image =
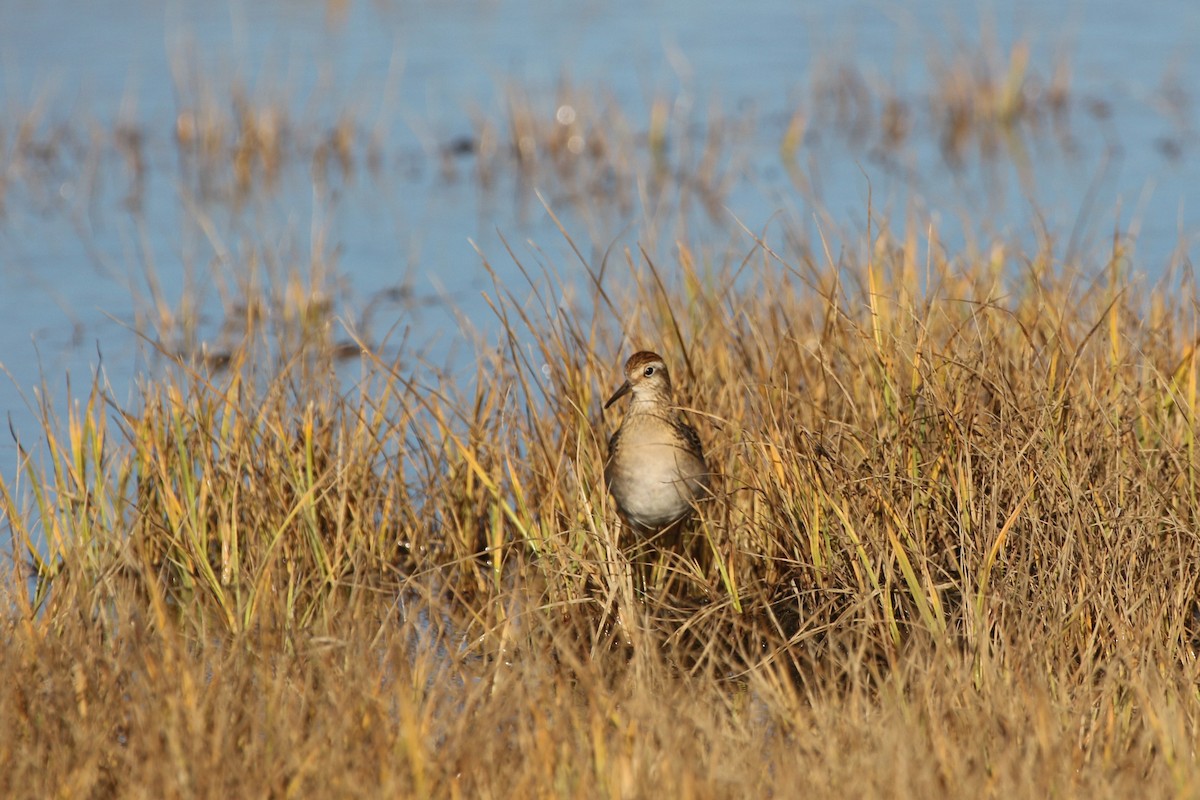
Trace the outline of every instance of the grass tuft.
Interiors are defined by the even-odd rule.
[[[12,734],[4,793],[50,791],[46,760],[71,767],[53,786],[72,793],[139,794],[171,790],[346,794],[358,786],[417,795],[701,793],[988,792],[1191,791],[1195,780],[1198,549],[1195,531],[1196,318],[1183,293],[1142,292],[1114,267],[1092,284],[1035,265],[1054,263],[1053,252],[1030,253],[1020,270],[932,256],[922,284],[912,280],[917,235],[884,229],[837,262],[786,258],[759,241],[745,263],[715,271],[685,250],[668,266],[627,250],[576,308],[554,303],[562,287],[532,279],[530,296],[498,283],[489,300],[504,334],[479,352],[472,375],[451,385],[425,364],[388,361],[363,343],[361,384],[346,392],[331,377],[343,351],[330,325],[269,341],[266,318],[247,317],[245,339],[221,365],[178,355],[131,407],[119,408],[98,379],[62,425],[44,403],[45,466],[26,456],[20,485],[0,485],[0,510],[15,547],[1,669],[13,677],[0,695],[0,719]],[[615,423],[599,407],[629,346],[662,349],[719,473],[719,492],[690,536],[649,552],[654,566],[643,586],[602,484],[603,444]],[[606,307],[629,309],[620,330]]]

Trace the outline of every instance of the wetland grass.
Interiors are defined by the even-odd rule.
[[[223,322],[206,329],[192,297],[173,308],[146,266],[148,297],[134,323],[161,361],[132,403],[118,401],[101,376],[63,412],[42,391],[40,443],[22,441],[14,481],[0,480],[0,522],[13,547],[0,584],[0,795],[7,797],[494,797],[1195,796],[1200,790],[1196,646],[1200,646],[1195,288],[1188,277],[1145,290],[1129,278],[1127,243],[1067,260],[1046,237],[1029,253],[1008,245],[948,255],[934,223],[869,218],[872,228],[781,251],[749,234],[725,260],[689,248],[683,194],[718,209],[752,139],[755,119],[713,119],[696,131],[670,102],[654,99],[643,136],[619,112],[562,87],[548,111],[514,89],[499,118],[480,111],[463,146],[427,145],[447,181],[458,177],[455,159],[472,154],[482,190],[510,173],[554,187],[548,205],[576,204],[588,233],[605,231],[603,196],[621,212],[641,207],[644,239],[679,239],[669,262],[652,246],[581,259],[591,293],[510,251],[528,286],[496,281],[488,296],[501,335],[475,342],[467,374],[427,362],[420,351],[334,317],[335,268],[221,246],[221,262],[244,258],[249,276],[218,286]],[[270,192],[299,160],[320,183],[396,162],[348,111],[324,129],[253,93],[219,91],[183,75],[175,133],[163,138],[126,119],[116,140],[133,191],[165,138],[179,148],[180,183],[196,198]],[[643,347],[664,354],[717,477],[694,533],[655,555],[649,579],[636,582],[603,474],[604,443],[618,419],[602,412],[620,358]],[[783,133],[780,159],[802,193],[804,132],[826,124],[891,148],[933,130],[951,162],[1069,122],[1066,72],[1035,94],[1020,48],[989,70],[950,70],[924,104],[849,78],[816,84]],[[105,160],[67,127],[46,127],[30,112],[0,190],[40,196],[72,159]]]
[[[47,463],[25,462],[18,486],[0,486],[0,511],[17,550],[6,577],[0,724],[6,732],[0,790],[7,796],[481,796],[1100,795],[1188,795],[1196,792],[1197,670],[1196,318],[1190,292],[1140,291],[1113,267],[1091,284],[1052,270],[1052,252],[1030,253],[1021,267],[916,253],[916,237],[883,234],[848,251],[840,263],[782,256],[751,242],[739,276],[702,272],[685,251],[665,281],[662,267],[631,251],[594,290],[594,312],[565,310],[499,285],[492,299],[505,333],[498,346],[480,346],[474,377],[451,386],[362,350],[363,383],[346,393],[330,377],[337,346],[324,323],[267,358],[254,344],[235,350],[222,368],[182,358],[129,409],[116,408],[99,381],[61,425],[46,410]],[[660,555],[659,581],[636,593],[601,473],[609,421],[599,411],[624,340],[660,346],[677,371],[721,482],[691,541]],[[620,331],[607,304],[632,312]],[[928,258],[923,290],[915,290],[917,263]]]

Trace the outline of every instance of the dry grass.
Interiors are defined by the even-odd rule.
[[[1198,591],[1195,310],[1162,291],[1142,297],[1118,276],[1122,253],[1095,285],[1058,277],[1047,251],[1013,264],[943,262],[934,246],[917,290],[918,239],[883,234],[848,250],[843,263],[779,257],[758,243],[734,271],[701,271],[686,250],[668,271],[630,253],[574,312],[498,286],[493,302],[507,335],[497,348],[481,348],[475,377],[452,388],[427,367],[402,370],[363,351],[364,384],[345,396],[329,378],[336,349],[327,325],[268,349],[254,336],[217,372],[186,363],[143,389],[140,408],[115,409],[99,385],[62,425],[46,413],[51,462],[27,467],[24,487],[2,486],[3,514],[21,553],[7,580],[1,699],[5,796],[423,795],[430,796],[1102,795],[1196,793]],[[723,479],[692,539],[660,554],[649,590],[637,593],[600,478],[605,421],[597,411],[626,350],[621,339],[664,350]]]
[[[318,251],[308,266],[266,251],[217,248],[248,277],[219,286],[221,323],[207,332],[193,297],[172,308],[147,265],[148,296],[136,322],[164,365],[128,408],[99,380],[61,416],[45,399],[40,443],[24,442],[16,482],[0,482],[0,522],[14,546],[1,581],[0,796],[13,797],[435,796],[490,797],[1196,796],[1200,548],[1197,536],[1197,318],[1192,284],[1139,290],[1120,238],[1104,261],[1064,266],[1050,240],[1035,252],[947,255],[933,224],[914,215],[908,227],[878,226],[782,253],[750,235],[726,258],[691,251],[686,234],[667,265],[654,245],[556,268],[591,280],[584,290],[510,251],[528,285],[496,283],[490,297],[500,338],[476,343],[472,371],[451,376],[414,350],[332,318],[337,279]],[[511,89],[502,118],[481,111],[463,146],[428,147],[448,181],[468,154],[482,192],[504,175],[551,186],[549,203],[619,217],[641,208],[644,239],[669,240],[689,204],[719,210],[756,134],[753,120],[711,116],[700,126],[666,101],[651,100],[649,130],[636,133],[618,108],[564,85],[549,105]],[[912,135],[937,136],[948,159],[1015,156],[1021,137],[1066,125],[1069,74],[1034,81],[1021,49],[947,66],[923,103],[895,96],[850,73],[815,83],[779,143],[784,168],[802,185],[798,155],[811,120],[874,146],[899,147]],[[719,475],[717,496],[684,540],[647,554],[639,579],[601,480],[603,444],[616,421],[600,414],[625,355],[642,347],[663,352]],[[300,164],[320,183],[389,163],[374,133],[348,112],[317,133],[287,105],[234,90],[232,100],[180,72],[181,111],[172,134],[185,187],[237,203]],[[92,162],[120,152],[134,195],[156,138],[128,119],[105,145],[85,142],[29,113],[0,189],[37,196],[69,159]],[[358,385],[343,382],[349,350],[362,361]]]

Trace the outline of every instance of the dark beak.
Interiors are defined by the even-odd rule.
[[[603,408],[607,409],[619,399],[631,391],[631,384],[627,379],[622,385],[606,403]]]

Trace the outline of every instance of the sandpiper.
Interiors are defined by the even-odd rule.
[[[634,531],[644,537],[658,534],[688,518],[697,502],[710,494],[710,477],[698,434],[687,422],[681,410],[673,402],[670,378],[662,358],[656,352],[640,351],[629,357],[624,369],[626,380],[605,405],[606,410],[627,393],[632,393],[632,399],[621,425],[611,436],[604,471],[606,484],[616,503],[619,514]]]

